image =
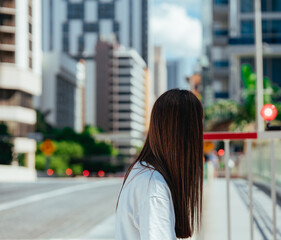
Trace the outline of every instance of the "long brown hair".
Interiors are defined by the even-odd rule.
[[[186,90],[173,89],[166,92],[159,97],[153,106],[148,134],[142,150],[137,158],[131,165],[126,173],[122,188],[131,170],[136,162],[140,161],[140,163],[145,162],[153,166],[157,171],[161,173],[168,185],[172,195],[176,221],[175,228],[177,238],[187,238],[192,236],[195,229],[199,230],[201,221],[202,203],[203,175],[203,109],[201,103],[194,94]]]

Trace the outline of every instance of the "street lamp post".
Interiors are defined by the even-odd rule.
[[[261,0],[255,0],[255,34],[256,56],[256,70],[257,74],[256,89],[256,117],[257,131],[260,132],[264,131],[264,122],[260,114],[260,112],[262,108],[264,103],[263,96],[263,64],[262,33],[262,19],[261,4]]]

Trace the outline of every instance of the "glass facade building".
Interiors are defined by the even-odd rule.
[[[237,101],[241,101],[242,87],[241,74],[241,65],[248,62],[255,70],[255,29],[254,0],[238,0],[234,1],[220,0],[213,0],[211,9],[212,15],[212,40],[208,46],[204,46],[204,49],[209,49],[208,56],[210,63],[213,94],[215,98],[223,98],[228,97]],[[281,62],[281,0],[261,0],[262,16],[262,36],[264,47],[264,75],[270,78],[274,84],[281,86],[280,74]]]

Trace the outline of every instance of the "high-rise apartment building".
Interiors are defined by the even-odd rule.
[[[41,94],[41,2],[36,0],[2,0],[0,3],[0,121],[6,122],[10,134],[14,136],[14,151],[17,153],[22,153],[26,154],[27,166],[34,168],[35,160],[36,142],[27,138],[28,133],[34,132],[34,128],[36,121],[36,112],[33,108],[33,96]]]
[[[85,124],[84,121],[84,108],[85,74],[85,67],[84,60],[77,61],[71,58],[67,55],[63,53],[51,52],[44,52],[42,72],[43,76],[42,96],[40,98],[40,110],[46,115],[46,119],[49,124],[58,128],[70,127],[79,132],[83,130]]]
[[[167,62],[167,78],[168,90],[179,87],[179,61],[177,60],[170,60],[168,61]]]
[[[96,90],[97,102],[97,126],[114,135],[111,139],[122,155],[130,157],[135,154],[136,146],[142,146],[145,130],[146,104],[145,99],[146,85],[146,63],[138,53],[132,49],[128,50],[118,46],[114,43],[99,41],[96,48],[96,54],[97,68],[101,71],[97,71],[97,86]]]
[[[213,0],[212,9],[209,10],[212,11],[213,28],[212,31],[212,42],[209,49],[211,49],[209,54],[211,74],[211,78],[213,82],[213,87],[215,98],[229,98],[240,101],[242,88],[241,77],[241,64],[246,63],[251,64],[255,70],[255,55],[254,0]],[[277,0],[261,0],[262,14],[263,49],[264,53],[264,76],[268,77],[276,84],[281,85],[281,31],[281,1]]]
[[[155,46],[154,49],[154,94],[156,98],[157,98],[167,90],[167,71],[166,60],[163,52],[163,48],[158,46]]]
[[[95,78],[97,69],[95,63],[96,52],[95,51],[95,46],[99,38],[103,37],[107,38],[113,35],[119,43],[127,48],[134,48],[149,65],[150,54],[148,29],[149,30],[149,0],[86,0],[43,0],[43,49],[45,52],[52,51],[57,51],[65,53],[76,60],[83,59],[86,61],[86,124],[96,124],[96,114],[95,95],[94,97],[96,83]]]

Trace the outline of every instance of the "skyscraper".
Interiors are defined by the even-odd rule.
[[[163,49],[164,48],[156,46],[158,47],[154,47],[154,94],[157,99],[162,93],[164,93],[167,89],[167,69],[165,57],[163,51]]]
[[[83,130],[84,124],[84,102],[85,80],[85,65],[83,60],[77,61],[71,58],[67,55],[63,53],[53,52],[44,52],[43,67],[42,71],[43,77],[43,82],[42,95],[40,98],[40,109],[46,116],[46,121],[53,126],[59,128],[70,127],[79,132]]]
[[[148,18],[149,12],[149,0],[99,0],[95,1],[89,0],[43,0],[43,51],[59,51],[67,54],[76,60],[85,59],[86,63],[86,123],[91,124],[96,124],[96,119],[95,97],[94,95],[96,82],[95,81],[96,72],[95,59],[95,46],[99,38],[114,35],[116,39],[119,43],[127,48],[134,48],[149,65],[149,39],[148,28],[149,22]]]
[[[246,63],[251,64],[254,69],[255,67],[254,17],[254,0],[237,0],[233,1],[225,0],[214,0],[210,10],[212,13],[212,23],[213,27],[212,36],[212,41],[209,47],[210,50],[209,54],[211,74],[213,85],[214,94],[216,98],[230,98],[234,100],[240,101],[242,92],[241,73],[241,64]],[[281,1],[275,0],[261,0],[262,12],[262,27],[264,50],[264,75],[269,77],[275,84],[281,85],[280,77],[281,73]],[[204,34],[209,34],[206,30]]]
[[[179,87],[179,61],[177,60],[171,60],[167,61],[167,76],[168,86],[168,90]]]
[[[120,150],[118,151],[125,156],[129,157],[136,153],[135,146],[142,146],[145,129],[146,106],[145,99],[146,85],[145,87],[146,70],[146,64],[139,54],[133,49],[128,50],[122,47],[118,47],[116,43],[110,42],[99,41],[96,48],[96,58],[97,68],[101,71],[97,71],[97,126],[114,135],[111,139],[116,147]]]
[[[10,133],[15,137],[14,142],[14,151],[17,153],[22,153],[26,154],[27,164],[29,167],[34,168],[35,160],[36,142],[27,138],[28,133],[34,132],[36,120],[36,113],[33,107],[33,97],[41,94],[41,18],[40,14],[41,10],[41,2],[34,0],[2,0],[0,3],[0,121],[4,121],[7,125]]]

